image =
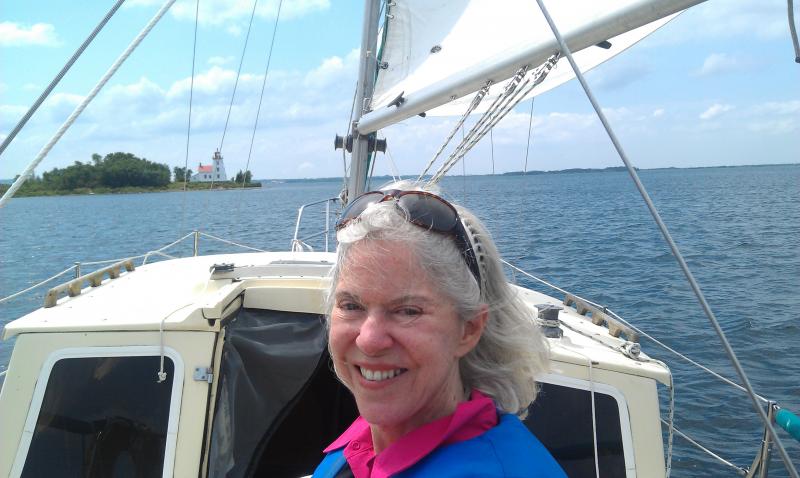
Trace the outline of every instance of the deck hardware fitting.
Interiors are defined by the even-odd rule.
[[[84,283],[88,281],[92,287],[99,287],[105,279],[106,274],[110,280],[120,277],[123,268],[128,272],[135,271],[135,266],[131,259],[126,259],[106,267],[90,273],[78,277],[64,284],[54,287],[47,292],[44,302],[44,308],[50,308],[56,306],[60,295],[66,292],[70,298],[80,295],[82,291]]]
[[[209,367],[194,367],[193,379],[196,381],[202,381],[206,382],[210,384],[213,382],[213,370]]]

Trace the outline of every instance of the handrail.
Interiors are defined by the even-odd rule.
[[[325,252],[329,252],[328,235],[330,231],[330,207],[331,203],[335,203],[340,201],[340,197],[333,197],[301,205],[299,209],[294,234],[291,243],[292,250],[297,250],[298,246],[301,251],[303,247],[307,247],[312,250],[305,242],[305,241],[325,234]],[[303,238],[298,237],[300,229],[301,220],[306,207],[316,205],[326,203],[325,218],[325,227],[323,231],[311,235]]]

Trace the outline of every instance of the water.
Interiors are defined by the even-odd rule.
[[[507,260],[566,289],[607,306],[660,340],[728,377],[736,377],[720,344],[626,173],[599,172],[535,176],[447,178],[444,185],[448,196],[471,207],[486,221]],[[758,392],[798,414],[800,410],[800,324],[797,317],[800,304],[800,165],[641,171],[642,178]],[[122,257],[157,249],[195,229],[255,247],[273,250],[288,249],[299,205],[339,194],[341,181],[322,182],[270,183],[262,190],[84,196],[16,199],[0,212],[0,298],[16,292],[72,265],[74,261],[89,261]],[[676,426],[737,465],[749,466],[758,448],[762,428],[746,396],[645,341],[643,350],[660,359],[667,360],[676,378]],[[706,457],[675,437],[674,476],[732,476],[731,470]],[[44,291],[0,305],[0,323],[5,323],[41,305]],[[790,455],[800,466],[800,446],[779,429]],[[231,247],[203,239],[200,246],[204,253],[231,251]],[[773,458],[770,476],[787,476],[778,458]],[[1,343],[0,364],[8,363],[12,344]],[[179,255],[191,254],[191,240],[169,251]],[[320,209],[309,213],[311,222],[321,225]],[[537,287],[520,279],[522,285]]]

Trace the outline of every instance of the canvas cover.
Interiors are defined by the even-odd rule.
[[[218,391],[209,452],[209,477],[224,477],[228,478],[250,476],[258,466],[262,452],[320,366],[327,367],[326,334],[322,316],[313,314],[251,309],[242,310],[226,324]]]

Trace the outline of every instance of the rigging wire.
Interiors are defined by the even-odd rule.
[[[0,208],[2,208],[33,173],[36,168],[89,104],[141,42],[164,15],[176,0],[167,0],[155,15],[112,65],[100,80],[79,105],[77,106],[55,134],[0,198]]]
[[[187,126],[184,171],[184,180],[181,210],[181,223],[179,231],[182,231],[184,227],[186,195],[188,179],[188,156],[189,158],[191,124],[193,100],[193,88],[195,75],[196,57],[197,34],[199,21],[199,6],[200,0],[196,0],[196,8],[194,32],[193,46],[192,65],[190,84],[188,117]]]
[[[503,94],[499,95],[462,141],[451,154],[447,160],[439,169],[428,182],[429,185],[435,184],[481,139],[537,86],[546,78],[559,59],[559,54],[554,54],[534,71],[532,75],[528,75],[529,67],[524,65],[506,86]]]
[[[246,174],[249,169],[249,165],[251,158],[255,136],[257,130],[264,93],[269,70],[271,61],[272,54],[282,7],[283,0],[279,0],[278,6],[270,45],[268,55],[258,106],[249,148],[245,170],[243,174],[241,188],[244,189],[245,184]]]
[[[253,7],[250,18],[241,56],[231,97],[222,136],[220,142],[219,151],[222,152],[231,113],[243,65],[248,44],[254,17],[255,16],[258,0],[254,0]]]
[[[794,19],[793,0],[787,0],[788,19],[789,23],[790,33],[792,40],[794,50],[795,54],[795,62],[800,64],[800,42],[798,42],[798,37],[795,25]]]
[[[798,478],[798,473],[770,420],[760,406],[756,395],[748,378],[726,336],[687,265],[681,253],[654,205],[606,118],[573,58],[571,53],[542,0],[536,0],[558,43],[561,51],[567,58],[575,74],[614,146],[632,178],[636,187],[644,200],[660,231],[664,237],[704,311],[716,332],[726,352],[744,385],[755,409],[772,439],[782,458],[786,469],[793,478]]]
[[[97,35],[103,28],[124,2],[126,0],[118,0],[90,34],[76,50],[71,57],[56,76],[41,94],[0,145],[0,155],[1,155],[39,107],[70,69],[75,62],[83,53]]]
[[[258,1],[259,0],[254,0],[251,14],[246,35],[242,52],[229,105],[218,151],[222,154],[224,142],[235,97],[247,48]],[[208,189],[212,189],[215,181],[215,174],[212,174],[212,180]],[[214,166],[214,162],[212,159],[212,166]]]
[[[491,153],[492,171],[492,175],[496,174],[495,173],[494,149],[493,140],[493,128],[489,130],[490,138],[490,147]]]
[[[534,98],[531,98],[531,105],[529,119],[529,124],[527,141],[525,159],[523,174],[527,173],[528,160],[529,156],[529,152],[531,136],[533,118]]]

